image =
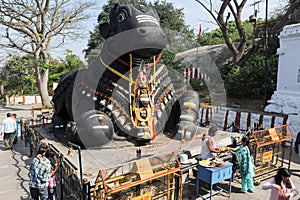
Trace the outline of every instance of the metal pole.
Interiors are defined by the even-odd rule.
[[[73,147],[73,148],[78,150],[79,162],[80,178],[80,182],[82,194],[82,198],[84,198],[83,187],[83,176],[82,167],[81,152],[81,148],[80,146],[70,142],[68,142],[69,145]]]
[[[23,140],[23,119],[20,119],[20,128],[21,136],[21,140]]]
[[[27,122],[25,122],[24,128],[24,132],[25,136],[24,134],[25,140],[25,147],[27,147],[27,144],[28,140],[27,142],[28,138],[27,126]]]
[[[265,65],[264,82],[264,99],[265,97],[264,101],[265,107],[267,104],[267,99],[268,101],[267,94],[267,86],[268,70],[268,57],[267,59],[268,55],[268,0],[266,0],[265,17]]]
[[[60,193],[61,198],[60,199],[62,200],[63,199],[63,195],[64,187],[63,189],[64,184],[63,175],[63,163],[64,161],[63,160],[64,158],[62,154],[60,154],[60,169],[61,183],[61,195]]]
[[[76,147],[78,148],[79,160],[80,174],[81,185],[82,183],[83,185],[83,178],[82,167],[81,154],[81,150],[80,146]]]

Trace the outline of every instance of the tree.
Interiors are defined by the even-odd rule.
[[[222,32],[220,28],[216,28],[216,29],[209,32],[205,33],[199,37],[198,36],[198,41],[201,46],[207,46],[211,45],[224,44],[225,42]],[[231,37],[233,42],[239,42],[239,35],[237,30],[235,26],[235,22],[233,21],[229,21],[228,24],[228,33],[230,37]],[[247,20],[243,22],[243,26],[244,26],[247,38],[249,38],[252,36],[253,30],[253,24]]]
[[[272,13],[272,17],[268,22],[267,27],[268,25],[268,39],[269,43],[268,48],[269,55],[273,54],[271,53],[276,53],[277,49],[279,46],[278,37],[277,37],[283,29],[284,26],[286,25],[298,23],[300,22],[300,0],[284,0],[284,5],[282,5],[276,10]],[[265,41],[260,41],[261,44]]]
[[[38,94],[38,92],[34,86],[36,85],[36,82],[34,74],[34,60],[33,55],[29,54],[24,56],[10,55],[4,66],[0,71],[0,82],[4,84],[5,86],[6,95],[10,96],[11,95],[29,95]],[[49,72],[49,85],[51,85],[55,82],[59,82],[62,76],[63,76],[70,71],[79,67],[82,66],[82,62],[77,55],[73,54],[71,50],[67,50],[64,54],[65,54],[65,58],[61,60],[54,59],[49,56],[49,62],[48,66]],[[49,91],[51,95],[53,95],[53,91],[50,89]]]
[[[9,96],[12,95],[16,95],[31,94],[36,92],[32,86],[36,84],[35,83],[33,68],[33,59],[31,55],[23,56],[24,57],[9,55],[9,58],[5,64],[1,69],[0,74],[0,82],[4,84],[5,86],[5,94]]]
[[[256,52],[244,63],[243,67],[236,65],[232,63],[227,66],[224,72],[222,72],[225,81],[226,92],[228,96],[238,98],[247,98],[260,99],[265,96],[265,89],[262,85],[266,85],[268,93],[267,96],[270,97],[276,88],[277,73],[278,59],[276,55],[272,55],[269,59],[269,73],[265,84],[264,61],[265,58],[264,51],[261,50]]]
[[[241,17],[242,12],[244,7],[248,0],[243,0],[239,2],[236,0],[230,1],[232,0],[226,0],[220,1],[219,5],[214,4],[212,0],[207,1],[201,0],[196,0],[212,17],[217,24],[221,30],[224,39],[227,46],[231,52],[233,56],[233,62],[238,65],[240,65],[244,54],[246,50],[247,46],[247,39],[248,39]],[[232,14],[235,24],[235,26],[238,32],[239,38],[238,42],[234,42],[229,33],[229,21]]]
[[[71,50],[68,50],[64,53],[65,57],[63,60],[52,60],[50,61],[49,74],[49,84],[52,85],[54,84],[52,83],[58,83],[63,76],[72,70],[75,69],[79,68],[84,63],[80,60],[79,56],[75,55]],[[54,92],[50,90],[50,94]]]
[[[255,35],[259,36],[249,44],[247,42],[248,37],[245,33],[245,29],[243,26],[241,19],[241,14],[244,7],[248,0],[244,0],[240,1],[240,3],[236,0],[223,0],[216,4],[211,0],[207,1],[201,0],[196,0],[212,17],[217,24],[221,30],[226,44],[232,53],[235,64],[241,65],[254,53],[258,51],[260,47],[265,46],[266,39],[264,35],[265,29],[265,21],[261,21],[258,25]],[[285,25],[292,24],[300,22],[300,0],[284,0],[282,5],[273,13],[272,19],[267,21],[267,30],[268,35],[266,36],[268,40],[268,57],[275,53],[278,47],[278,39],[277,37],[282,30]],[[232,14],[235,23],[239,34],[239,40],[236,46],[229,34],[227,24]]]
[[[49,56],[49,50],[53,40],[55,37],[56,47],[57,47],[64,43],[65,39],[68,37],[74,38],[79,35],[78,28],[79,23],[89,18],[90,14],[86,11],[94,5],[93,1],[87,2],[68,0],[0,0],[0,23],[2,26],[1,37],[5,39],[5,42],[1,42],[0,46],[7,48],[14,49],[33,56],[34,63],[33,64],[37,87],[41,96],[43,106],[44,105],[50,105],[48,94]]]

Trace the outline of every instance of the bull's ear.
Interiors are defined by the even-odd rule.
[[[104,39],[105,37],[105,39],[109,37],[111,29],[111,27],[109,23],[105,22],[105,23],[100,24],[99,28],[100,32],[100,34]]]

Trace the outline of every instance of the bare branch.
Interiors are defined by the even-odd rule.
[[[219,26],[220,26],[217,19],[213,13],[212,7],[212,3],[210,0],[210,6],[211,4],[210,10],[207,6],[206,8],[206,5],[199,0],[195,0],[211,15],[211,16],[216,22],[218,25]]]
[[[15,39],[11,38],[8,27],[6,30],[6,34],[5,36],[8,40],[10,43],[6,45],[6,47],[11,48],[15,48],[26,53],[30,53],[30,51],[27,51],[24,47],[29,43],[24,43],[20,45],[15,42]],[[2,46],[5,46],[5,44],[2,44]]]
[[[6,29],[1,36],[6,40],[0,44],[0,46],[7,48],[13,48],[25,53],[30,53],[34,55],[34,59],[37,85],[41,94],[47,94],[47,84],[48,74],[47,70],[41,70],[38,61],[42,60],[46,65],[50,59],[48,57],[50,45],[54,38],[62,39],[59,44],[63,44],[69,33],[70,37],[79,34],[77,31],[84,26],[78,26],[79,23],[89,18],[91,14],[86,11],[94,5],[94,0],[90,0],[85,2],[78,0],[0,0],[0,25]],[[43,104],[48,104],[49,100],[48,97],[43,96],[42,99]]]
[[[241,14],[244,7],[247,1],[248,0],[237,1],[239,0],[223,0],[219,3],[221,4],[219,10],[215,12],[217,13],[214,15],[212,11],[213,8],[212,1],[209,2],[210,9],[208,9],[207,5],[207,1],[202,0],[196,0],[213,18],[216,22],[222,31],[223,37],[227,46],[233,55],[233,61],[237,64],[246,50],[247,44],[247,38],[245,30],[242,23]],[[240,39],[238,43],[234,44],[228,32],[228,23],[230,19],[231,16],[233,16],[239,35]]]

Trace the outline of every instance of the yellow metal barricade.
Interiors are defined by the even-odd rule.
[[[94,199],[103,200],[111,199],[116,200],[130,199],[135,200],[151,200],[155,199],[172,200],[182,199],[182,174],[177,155],[173,153],[171,154],[163,155],[146,158],[123,164],[115,167],[102,170],[99,171],[95,184],[94,193]]]
[[[259,130],[252,133],[250,137],[250,149],[252,153],[254,159],[255,171],[254,182],[257,186],[263,180],[267,179],[274,176],[277,172],[278,168],[283,167],[290,168],[290,165],[292,156],[293,136],[289,125],[280,126],[263,130]],[[290,143],[290,148],[288,148],[288,156],[287,160],[284,160],[285,152],[287,150],[286,145],[287,141]]]

